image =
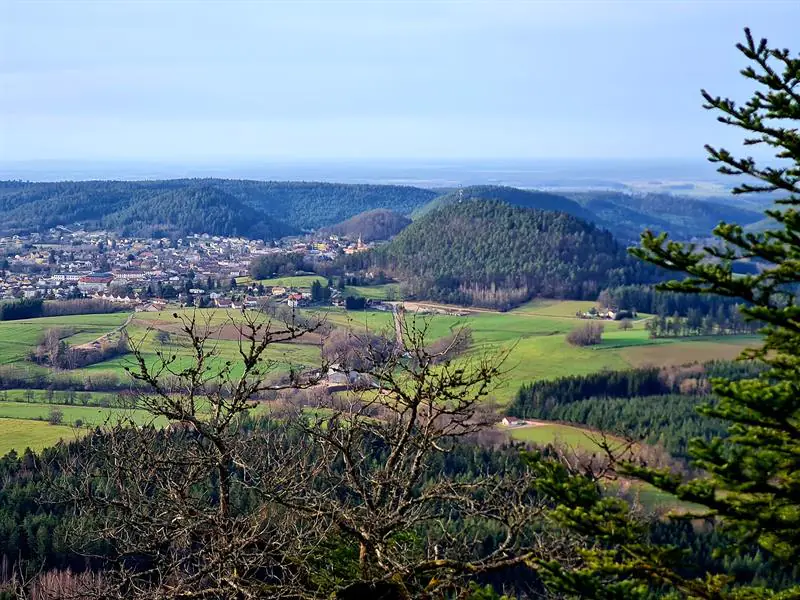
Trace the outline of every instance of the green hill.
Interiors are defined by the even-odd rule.
[[[628,241],[636,241],[643,230],[647,228],[659,231],[669,231],[672,237],[682,238],[705,237],[721,221],[734,222],[746,225],[764,218],[762,212],[731,202],[723,203],[722,199],[715,200],[665,194],[632,194],[609,191],[591,191],[566,194],[593,215],[593,221],[611,230],[618,238]]]
[[[634,194],[611,191],[594,191],[553,193],[500,186],[471,186],[460,190],[453,190],[434,199],[414,212],[412,216],[418,218],[437,208],[472,199],[499,200],[519,207],[563,212],[591,222],[612,232],[615,237],[625,242],[636,242],[641,232],[647,228],[662,231],[670,231],[673,236],[683,238],[706,236],[720,221],[736,222],[743,224],[754,223],[764,216],[758,209],[734,202],[725,202],[721,199],[704,199],[666,194]]]
[[[163,236],[171,234],[183,235],[195,232],[209,232],[227,235],[266,239],[278,238],[297,232],[295,228],[271,218],[222,191],[205,185],[187,189],[169,190],[130,204],[125,208],[102,218],[101,225],[127,235],[146,236]]]
[[[523,208],[498,201],[466,200],[457,205],[447,204],[422,215],[385,246],[373,252],[351,258],[354,267],[380,269],[406,283],[409,293],[417,297],[449,302],[507,308],[536,296],[582,299],[594,299],[603,287],[625,283],[653,281],[658,277],[654,268],[630,258],[609,232],[583,220],[562,212]]]
[[[437,196],[437,192],[410,186],[324,183],[316,182],[266,182],[235,180],[208,180],[216,186],[271,217],[301,229],[314,229],[339,223],[361,213],[380,208],[389,209],[404,215],[410,214]]]
[[[520,207],[553,211],[559,211],[591,221],[593,215],[576,202],[563,196],[539,191],[527,190],[504,186],[471,186],[458,190],[454,190],[436,198],[413,213],[413,218],[418,218],[435,209],[472,199],[491,200],[496,200]]]
[[[354,216],[347,220],[332,226],[324,228],[324,232],[347,237],[353,239],[360,237],[363,241],[384,240],[390,239],[411,223],[411,219],[394,211],[386,209],[374,209]]]
[[[89,228],[114,227],[133,233],[156,231],[202,232],[223,235],[247,235],[255,237],[272,237],[290,232],[333,225],[363,212],[381,208],[408,214],[435,198],[436,192],[408,186],[334,184],[307,182],[271,182],[213,179],[184,179],[156,181],[93,181],[44,183],[0,182],[0,233],[11,233],[46,230],[57,225],[80,224]]]
[[[42,230],[58,225],[80,224],[89,228],[113,227],[134,234],[153,232],[188,232],[269,237],[341,224],[346,228],[370,226],[381,237],[398,231],[404,220],[386,213],[367,214],[379,209],[417,218],[439,208],[474,199],[497,200],[523,208],[563,212],[606,228],[624,243],[635,242],[643,229],[667,230],[679,238],[703,237],[721,220],[749,225],[763,218],[757,207],[741,203],[663,194],[633,194],[599,191],[557,194],[499,186],[473,186],[445,193],[408,186],[345,184],[310,182],[271,182],[217,179],[180,179],[156,181],[92,181],[36,183],[14,181],[0,182],[0,234]],[[353,223],[344,223],[363,213],[368,213]],[[380,231],[382,220],[386,223],[385,231]]]

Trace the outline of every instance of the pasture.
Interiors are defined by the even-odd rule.
[[[552,444],[569,448],[581,452],[595,453],[601,450],[597,442],[600,438],[600,434],[574,426],[552,423],[546,423],[508,428],[507,430],[513,439],[538,445]],[[623,441],[617,440],[622,448]],[[614,442],[614,438],[609,438],[609,441]]]
[[[70,428],[62,426],[55,426],[45,422],[16,419],[0,418],[0,456],[3,456],[12,450],[16,450],[20,454],[27,448],[38,451],[46,447],[52,446],[62,439],[67,440],[74,439],[77,433]]]
[[[466,362],[487,354],[505,353],[505,378],[492,394],[500,405],[511,400],[521,384],[534,380],[651,365],[684,364],[688,362],[735,358],[743,348],[757,344],[756,336],[650,339],[644,327],[646,316],[636,321],[631,330],[622,330],[615,322],[606,322],[602,345],[591,347],[573,347],[566,342],[567,333],[585,322],[575,317],[576,311],[589,309],[591,302],[535,300],[506,313],[477,309],[462,317],[445,314],[417,314],[407,309],[405,319],[409,326],[426,328],[429,342],[451,334],[458,327],[470,327],[473,345],[456,361]],[[58,328],[69,334],[64,338],[69,344],[85,343],[101,336],[125,323],[128,313],[70,316],[0,322],[0,365],[32,374],[46,372],[48,368],[31,363],[28,358],[47,329]],[[64,422],[100,423],[108,416],[118,416],[109,406],[115,395],[77,391],[68,402],[66,392],[39,390],[0,390],[0,418],[17,420],[46,419],[50,403],[63,404]],[[189,314],[189,309],[170,309],[161,312],[135,314],[127,327],[132,343],[140,349],[148,366],[156,363],[158,350],[163,350],[176,357],[174,368],[188,367],[192,361],[191,353],[173,313]],[[350,328],[357,331],[386,332],[393,336],[393,314],[388,311],[347,311],[340,308],[326,307],[300,310],[300,316],[312,320],[322,319],[328,328]],[[212,341],[219,355],[212,360],[212,369],[232,361],[234,377],[242,372],[235,323],[242,313],[218,309],[197,310],[197,316],[216,330]],[[321,335],[311,334],[300,339],[270,346],[264,356],[273,375],[285,372],[291,367],[312,368],[320,363]],[[124,383],[129,376],[124,368],[135,364],[130,354],[78,369],[58,373],[59,377],[73,379],[78,386],[109,378]],[[582,432],[556,425],[548,425],[519,434],[540,442],[557,433],[568,443],[586,443]],[[0,437],[5,438],[4,425],[0,423]],[[291,278],[297,283],[309,282]]]
[[[122,325],[130,313],[110,313],[111,314],[76,315],[9,321],[0,322],[0,364],[11,364],[26,360],[31,351],[37,346],[47,330],[52,329],[59,329],[68,334],[64,340],[71,345],[87,343]]]
[[[313,285],[314,281],[318,281],[322,285],[327,285],[327,279],[321,276],[320,275],[301,275],[272,278],[257,280],[253,280],[248,277],[237,278],[237,284],[242,283],[244,284],[251,283],[261,284],[267,287],[273,286],[277,286],[289,288],[299,288],[297,289],[309,288]]]
[[[393,283],[369,286],[346,286],[344,293],[345,296],[350,295],[360,296],[368,299],[377,300],[400,299],[400,288],[399,284]]]
[[[28,389],[9,389],[0,391],[0,402],[10,402],[36,404],[56,404],[82,406],[110,406],[114,404],[118,394],[111,392],[98,392]]]
[[[542,446],[550,444],[561,448],[567,452],[594,454],[603,452],[598,443],[601,434],[584,428],[556,423],[548,423],[508,428],[502,428],[515,440]],[[649,484],[639,481],[623,480],[625,481],[609,481],[605,486],[609,493],[616,495],[623,491],[626,497],[648,510],[685,512],[699,507],[679,500],[674,496],[656,488]],[[613,436],[606,436],[612,450],[620,452],[625,448],[625,442]]]
[[[509,401],[521,384],[535,379],[552,378],[573,374],[586,374],[606,369],[621,369],[651,365],[683,364],[688,362],[735,358],[744,348],[757,342],[757,338],[747,336],[650,339],[644,327],[646,316],[633,323],[633,330],[620,330],[617,322],[606,322],[602,345],[591,347],[573,347],[566,342],[566,333],[586,322],[575,317],[576,312],[590,307],[592,302],[577,301],[535,300],[506,313],[477,309],[462,317],[443,314],[416,314],[408,309],[405,316],[407,325],[427,328],[427,340],[432,341],[451,334],[458,327],[469,327],[472,332],[473,345],[461,361],[488,353],[507,353],[505,368],[507,372],[503,385],[494,393],[499,402]],[[67,342],[97,337],[123,323],[127,316],[123,314],[87,315],[0,323],[0,362],[25,364],[32,369],[42,369],[25,360],[47,327],[60,327],[73,332]],[[171,335],[163,350],[176,354],[177,366],[188,366],[192,354],[183,340],[173,309],[157,313],[137,313],[128,327],[130,339],[143,353],[148,364],[155,364],[157,350],[163,347],[156,334],[158,329]],[[311,320],[323,320],[327,327],[350,328],[357,331],[393,332],[393,317],[390,311],[349,311],[333,307],[302,309],[300,315]],[[286,371],[290,366],[311,367],[319,364],[321,336],[315,334],[287,343],[276,343],[267,350],[265,357],[276,371]],[[232,324],[240,317],[239,312],[217,309],[197,310],[199,320],[219,330],[215,342],[219,364],[239,359],[236,327]],[[69,372],[77,378],[126,377],[125,367],[133,365],[132,356],[123,356]]]
[[[78,421],[84,426],[93,426],[116,422],[118,419],[131,420],[140,424],[149,423],[152,419],[146,411],[121,408],[108,408],[93,406],[86,406],[62,405],[38,403],[4,402],[0,401],[0,424],[5,419],[47,421],[52,410],[58,410],[62,415],[61,425],[75,425]]]

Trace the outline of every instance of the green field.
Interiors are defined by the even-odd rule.
[[[74,439],[77,434],[70,428],[62,426],[55,426],[45,422],[25,420],[0,418],[0,456],[3,456],[13,449],[21,454],[26,448],[37,451],[56,444],[61,439],[67,440]]]
[[[586,312],[596,304],[591,301],[556,300],[544,299],[534,299],[514,309],[512,313],[535,316],[575,318],[577,311]]]
[[[248,278],[242,278],[243,283],[253,282],[267,286],[280,286],[290,288],[310,288],[315,281],[319,281],[321,285],[327,285],[327,279],[321,276],[315,275],[299,275],[297,276],[290,276],[257,280],[251,280]],[[237,283],[240,281],[237,278]]]
[[[757,338],[745,336],[650,340],[644,326],[644,318],[636,321],[632,330],[620,330],[617,323],[607,321],[602,345],[594,347],[575,348],[566,342],[566,333],[585,322],[575,317],[576,312],[591,307],[591,302],[537,300],[505,313],[477,309],[462,317],[440,314],[418,315],[408,310],[405,317],[407,325],[427,328],[429,342],[451,334],[456,327],[467,326],[472,330],[472,347],[458,360],[466,362],[488,353],[507,352],[504,381],[492,394],[500,404],[511,401],[521,384],[534,380],[650,365],[684,364],[688,362],[736,357],[743,348],[757,343]],[[47,329],[58,328],[71,332],[68,343],[85,343],[119,327],[129,317],[126,313],[85,315],[0,322],[0,364],[12,365],[32,373],[48,370],[26,360]],[[171,339],[164,349],[176,355],[175,368],[188,367],[192,361],[190,350],[182,340],[174,308],[160,313],[138,313],[128,326],[129,337],[143,353],[148,364],[154,364],[161,344],[155,340],[155,329],[170,332]],[[393,334],[393,314],[388,311],[347,311],[337,307],[301,311],[303,316],[325,320],[329,327],[341,327]],[[291,366],[312,367],[320,363],[320,336],[315,335],[299,341],[271,345],[265,354],[273,373],[285,372]],[[218,352],[216,364],[221,367],[227,360],[234,363],[234,377],[241,372],[237,333],[230,321],[238,313],[217,309],[197,310],[197,317],[217,330],[214,343]],[[0,391],[0,418],[45,419],[49,410],[47,402],[66,403],[63,392],[55,391],[50,398],[44,390],[34,391],[34,401],[46,403],[38,406],[10,401],[31,399],[24,390]],[[134,365],[133,356],[127,355],[58,375],[73,378],[78,386],[107,376],[123,383],[129,377],[124,368]],[[113,394],[103,395],[78,392],[74,405],[64,408],[64,421],[72,424],[77,418],[86,423],[97,423],[113,412],[106,409],[98,410],[97,404],[113,398]],[[585,441],[585,436],[559,426],[548,426],[522,434],[541,438],[558,431],[567,443]],[[308,283],[310,279],[294,277],[281,282]]]
[[[600,434],[578,427],[554,423],[549,423],[545,425],[529,426],[504,429],[516,440],[541,445],[553,444],[563,446],[568,450],[593,454],[603,451],[597,443],[600,439]],[[609,482],[607,488],[609,492],[616,494],[619,486],[624,485],[627,491],[626,496],[633,499],[649,510],[674,510],[681,512],[698,508],[698,506],[678,500],[675,496],[640,481],[627,481],[623,484],[616,482]],[[613,436],[607,436],[612,448],[623,449],[625,442]]]
[[[592,302],[572,301],[534,301],[506,313],[487,311],[474,312],[464,317],[435,314],[416,314],[407,310],[405,318],[408,326],[427,327],[429,341],[448,335],[457,327],[466,326],[472,330],[473,346],[461,360],[468,360],[488,352],[507,352],[505,380],[494,394],[499,403],[506,402],[512,398],[521,384],[537,379],[548,379],[570,375],[582,375],[609,369],[624,369],[641,366],[677,364],[699,361],[735,358],[743,348],[758,343],[755,336],[650,339],[644,327],[646,315],[634,322],[632,330],[620,330],[618,322],[606,322],[602,345],[594,347],[575,347],[566,343],[566,333],[587,322],[574,316],[576,311],[591,308]],[[333,326],[392,333],[393,317],[389,311],[346,311],[342,309],[327,308],[312,311]]]
[[[149,414],[142,410],[134,410],[119,408],[106,408],[95,406],[80,406],[39,403],[9,402],[0,401],[0,419],[16,419],[44,421],[48,419],[52,410],[59,410],[63,416],[61,424],[66,425],[73,425],[79,420],[85,425],[100,425],[108,421],[112,422],[122,419],[131,419],[138,423],[145,423],[150,421]]]
[[[76,315],[0,322],[0,364],[7,364],[16,363],[27,358],[29,353],[38,345],[47,329],[60,329],[74,333],[64,340],[73,345],[89,342],[122,325],[128,317],[129,313],[110,313],[112,314]]]
[[[170,340],[163,349],[176,356],[175,368],[186,368],[192,363],[192,351],[180,329],[182,323],[172,315],[176,313],[189,314],[189,309],[175,309],[159,312],[138,314],[128,327],[131,343],[144,355],[146,364],[153,365],[157,360],[156,351],[162,349],[162,345],[156,338],[155,331],[160,329],[170,333]],[[195,314],[200,328],[208,325],[213,331],[209,346],[213,345],[218,355],[211,362],[221,367],[227,360],[234,363],[233,375],[238,376],[241,372],[241,357],[239,353],[238,334],[231,319],[236,319],[238,313],[219,309],[198,309]],[[319,363],[319,347],[313,339],[306,343],[276,343],[268,347],[262,357],[277,371],[287,371],[290,365],[312,366]],[[84,377],[111,376],[121,378],[129,377],[124,368],[135,367],[134,356],[124,355],[71,372],[77,376]]]
[[[344,293],[346,295],[355,295],[374,300],[387,300],[391,297],[396,300],[400,298],[400,288],[399,284],[393,283],[371,286],[346,286]]]
[[[331,326],[364,330],[365,328],[375,332],[390,331],[393,325],[393,317],[391,312],[385,311],[370,310],[360,311],[347,311],[341,308],[327,307],[324,308],[304,310],[304,314],[323,321]]]
[[[88,392],[82,391],[70,392],[59,390],[52,391],[35,389],[31,390],[19,389],[0,390],[0,402],[10,402],[44,404],[69,404],[68,399],[71,395],[73,399],[72,404],[76,406],[88,406],[113,405],[117,397],[115,392]]]
[[[671,364],[735,357],[743,348],[756,342],[756,337],[737,336],[733,337],[650,339],[641,319],[629,331],[620,330],[617,323],[607,322],[603,343],[597,347],[581,348],[570,346],[565,339],[566,333],[585,322],[574,317],[576,311],[588,308],[591,302],[536,300],[509,312],[477,311],[463,317],[439,314],[419,315],[406,311],[406,323],[427,327],[430,341],[449,335],[456,327],[467,326],[472,330],[473,346],[464,358],[472,358],[486,352],[508,351],[505,366],[508,372],[504,386],[495,393],[500,402],[510,399],[522,383],[537,379],[589,373],[607,369],[622,369],[634,366]],[[58,317],[20,321],[0,322],[0,363],[22,365],[31,370],[44,369],[25,360],[47,328],[57,327],[74,332],[67,342],[80,343],[94,339],[122,324],[128,315],[116,314]],[[162,313],[138,313],[128,328],[132,342],[137,343],[151,365],[159,346],[151,329],[164,329],[173,335],[168,349],[178,355],[178,364],[185,366],[190,359],[190,351],[181,341],[177,321],[172,317],[173,309]],[[327,307],[302,312],[307,316],[324,319],[330,326],[386,332],[392,332],[393,318],[389,311],[353,311]],[[276,344],[267,351],[265,358],[274,362],[277,369],[286,369],[290,365],[312,366],[319,363],[319,337],[292,343]],[[68,372],[77,382],[87,377],[127,377],[123,367],[133,365],[129,355]],[[220,362],[240,359],[234,330],[229,324],[216,343]],[[231,312],[215,309],[198,310],[198,317],[217,328],[230,321]]]
[[[507,430],[515,440],[542,445],[552,444],[563,445],[576,450],[593,453],[602,450],[597,443],[600,435],[581,428],[555,423],[549,424],[511,428]]]

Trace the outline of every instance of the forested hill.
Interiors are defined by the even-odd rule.
[[[438,208],[474,199],[499,200],[519,207],[564,212],[596,224],[610,231],[623,243],[635,242],[643,229],[667,230],[680,239],[706,235],[721,219],[745,225],[759,221],[764,215],[745,206],[663,194],[633,195],[616,192],[579,192],[563,195],[498,186],[473,186],[446,193],[408,186],[210,179],[181,179],[157,181],[91,181],[46,183],[0,182],[0,233],[22,232],[78,223],[91,228],[111,227],[132,235],[148,235],[152,232],[181,233],[197,232],[267,238],[334,225],[366,212],[382,209],[419,218]],[[371,221],[376,226],[381,213],[365,216],[359,227]],[[398,230],[403,219],[393,218],[388,231]]]
[[[497,200],[520,207],[553,211],[561,211],[586,220],[593,220],[594,216],[577,202],[563,196],[534,190],[526,190],[504,186],[472,186],[453,191],[436,198],[426,205],[416,211],[413,216],[417,218],[422,216],[435,209],[472,199]]]
[[[239,235],[248,237],[269,239],[282,237],[297,232],[295,227],[272,218],[235,198],[228,193],[214,188],[201,187],[192,189],[168,190],[130,204],[123,209],[103,217],[101,223],[103,227],[124,233],[146,236],[208,232],[221,235]]]
[[[347,220],[332,226],[324,228],[323,232],[347,237],[353,239],[360,237],[363,241],[386,240],[396,235],[411,223],[411,219],[394,211],[386,209],[374,209],[354,216]]]
[[[689,238],[706,235],[721,221],[735,222],[745,225],[759,221],[764,215],[754,207],[738,206],[732,202],[724,203],[721,198],[714,200],[664,194],[635,194],[597,190],[596,191],[552,193],[501,186],[470,186],[438,197],[412,214],[417,218],[434,209],[471,199],[499,200],[520,207],[564,212],[596,224],[612,232],[617,239],[624,243],[634,243],[638,241],[640,233],[647,228],[659,231],[668,231],[676,238]]]
[[[649,228],[658,231],[668,231],[672,237],[679,238],[705,237],[721,221],[733,222],[745,225],[755,223],[763,218],[763,212],[755,207],[737,206],[733,201],[725,202],[725,198],[705,199],[665,194],[631,194],[610,191],[569,192],[565,194],[593,215],[592,220],[613,232],[619,240],[636,241],[643,230]]]
[[[217,186],[269,216],[301,229],[314,229],[338,223],[360,213],[379,208],[390,209],[401,214],[409,214],[439,195],[434,191],[410,186],[324,183],[316,182],[264,182],[240,180],[210,180]]]
[[[629,257],[625,249],[615,241],[611,233],[566,213],[522,208],[498,201],[469,200],[436,209],[419,218],[386,245],[375,251],[350,258],[353,267],[381,269],[405,282],[416,297],[450,302],[507,308],[535,296],[595,299],[602,288],[615,284],[654,281],[658,276],[654,268]]]
[[[212,179],[184,179],[157,181],[95,181],[44,183],[0,182],[0,228],[5,233],[46,229],[58,225],[82,224],[88,227],[114,227],[133,235],[162,231],[182,233],[204,232],[222,235],[245,235],[253,237],[277,237],[291,232],[335,224],[365,211],[384,207],[407,214],[429,202],[438,193],[408,186],[363,185],[293,182],[270,182]]]

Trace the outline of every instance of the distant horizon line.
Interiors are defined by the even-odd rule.
[[[242,158],[222,157],[152,159],[140,158],[42,158],[0,159],[0,165],[7,164],[51,163],[104,164],[132,163],[147,164],[179,164],[246,163],[272,162],[284,164],[362,162],[373,163],[402,162],[434,162],[438,161],[459,162],[517,162],[540,161],[548,162],[563,161],[610,161],[645,162],[672,162],[697,161],[708,162],[707,157],[705,156],[625,157],[592,156],[574,157],[549,156],[545,157],[460,157],[456,156],[424,157],[261,157]]]

